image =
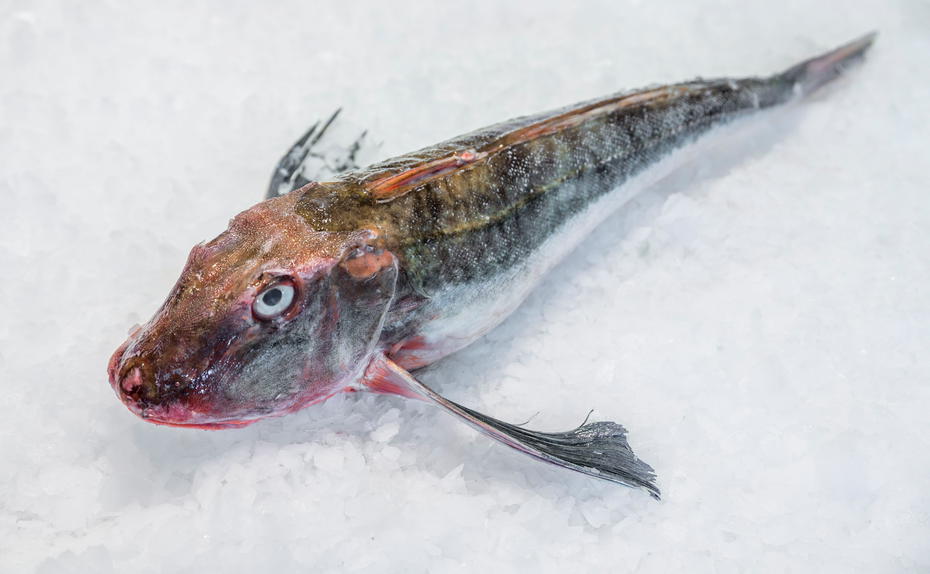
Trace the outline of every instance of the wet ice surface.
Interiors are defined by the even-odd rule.
[[[653,7],[640,2],[512,4],[476,2],[424,9],[416,3],[291,3],[270,11],[244,6],[6,3],[0,19],[0,199],[5,219],[0,229],[2,409],[0,438],[0,571],[22,572],[461,572],[476,571],[901,572],[930,570],[930,358],[930,199],[926,172],[930,90],[926,74],[930,12],[922,2],[857,2],[842,9],[799,2],[722,5],[703,1]],[[121,406],[104,380],[106,361],[132,324],[147,319],[168,292],[191,245],[221,231],[229,217],[259,199],[276,160],[310,123],[341,105],[352,120],[383,142],[381,157],[402,152],[496,121],[625,88],[696,76],[755,74],[779,69],[876,27],[882,34],[867,66],[812,102],[801,119],[774,147],[719,176],[659,190],[610,220],[540,287],[514,317],[482,341],[431,370],[425,379],[452,398],[509,421],[535,417],[534,428],[558,430],[577,424],[592,405],[597,418],[623,422],[636,452],[656,468],[665,500],[546,466],[489,441],[430,406],[378,396],[343,396],[295,415],[236,431],[208,432],[147,426]]]

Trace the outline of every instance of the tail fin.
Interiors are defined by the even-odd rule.
[[[806,96],[838,77],[850,67],[860,62],[876,38],[878,32],[872,32],[862,37],[821,55],[805,61],[790,68],[777,76],[778,80],[792,84],[795,90],[800,92],[800,96]]]

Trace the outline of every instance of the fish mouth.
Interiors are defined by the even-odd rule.
[[[133,369],[121,376],[124,355],[134,339],[130,336],[113,354],[108,363],[108,377],[110,385],[122,403],[134,414],[145,421],[155,424],[175,427],[214,430],[245,427],[255,422],[260,418],[248,419],[231,418],[217,420],[180,402],[173,402],[166,404],[147,404],[130,396],[130,391],[141,384],[138,368]]]
[[[249,425],[261,419],[224,419],[216,420],[205,414],[195,410],[180,402],[156,405],[145,405],[137,402],[117,390],[118,395],[121,401],[132,413],[147,422],[159,425],[183,428],[190,428],[212,430],[239,428]]]
[[[237,419],[217,421],[196,421],[196,413],[187,410],[187,414],[177,412],[178,405],[173,405],[168,408],[169,413],[163,413],[155,408],[151,407],[139,409],[138,413],[134,408],[130,407],[139,417],[148,422],[159,425],[181,428],[189,428],[207,430],[219,430],[245,427],[260,419],[241,420]],[[189,416],[193,413],[194,418],[184,418]],[[184,406],[179,409],[186,409]]]

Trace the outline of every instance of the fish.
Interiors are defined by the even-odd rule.
[[[508,447],[547,463],[660,496],[655,470],[633,453],[624,426],[610,421],[587,422],[565,432],[542,432],[502,421],[448,399],[419,380],[415,372],[472,343],[509,316],[556,263],[569,254],[589,232],[635,195],[682,165],[716,135],[749,122],[767,122],[765,112],[802,100],[861,60],[876,38],[873,33],[770,76],[690,81],[618,93],[551,111],[505,121],[405,155],[363,167],[354,166],[358,140],[339,169],[323,182],[303,178],[299,167],[335,119],[312,126],[275,167],[266,199],[232,218],[226,232],[194,247],[166,300],[146,324],[134,328],[108,361],[108,381],[127,409],[150,423],[205,429],[235,428],[300,410],[343,392],[367,391],[427,401]]]

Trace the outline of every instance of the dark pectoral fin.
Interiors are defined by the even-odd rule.
[[[626,430],[621,425],[611,422],[597,422],[584,424],[570,431],[551,433],[533,431],[498,420],[460,405],[439,395],[424,385],[407,372],[387,359],[380,359],[377,364],[373,364],[366,375],[366,384],[373,390],[417,397],[433,402],[485,434],[535,458],[588,475],[628,486],[644,488],[654,498],[659,499],[661,493],[655,483],[654,469],[634,455],[626,439]]]

